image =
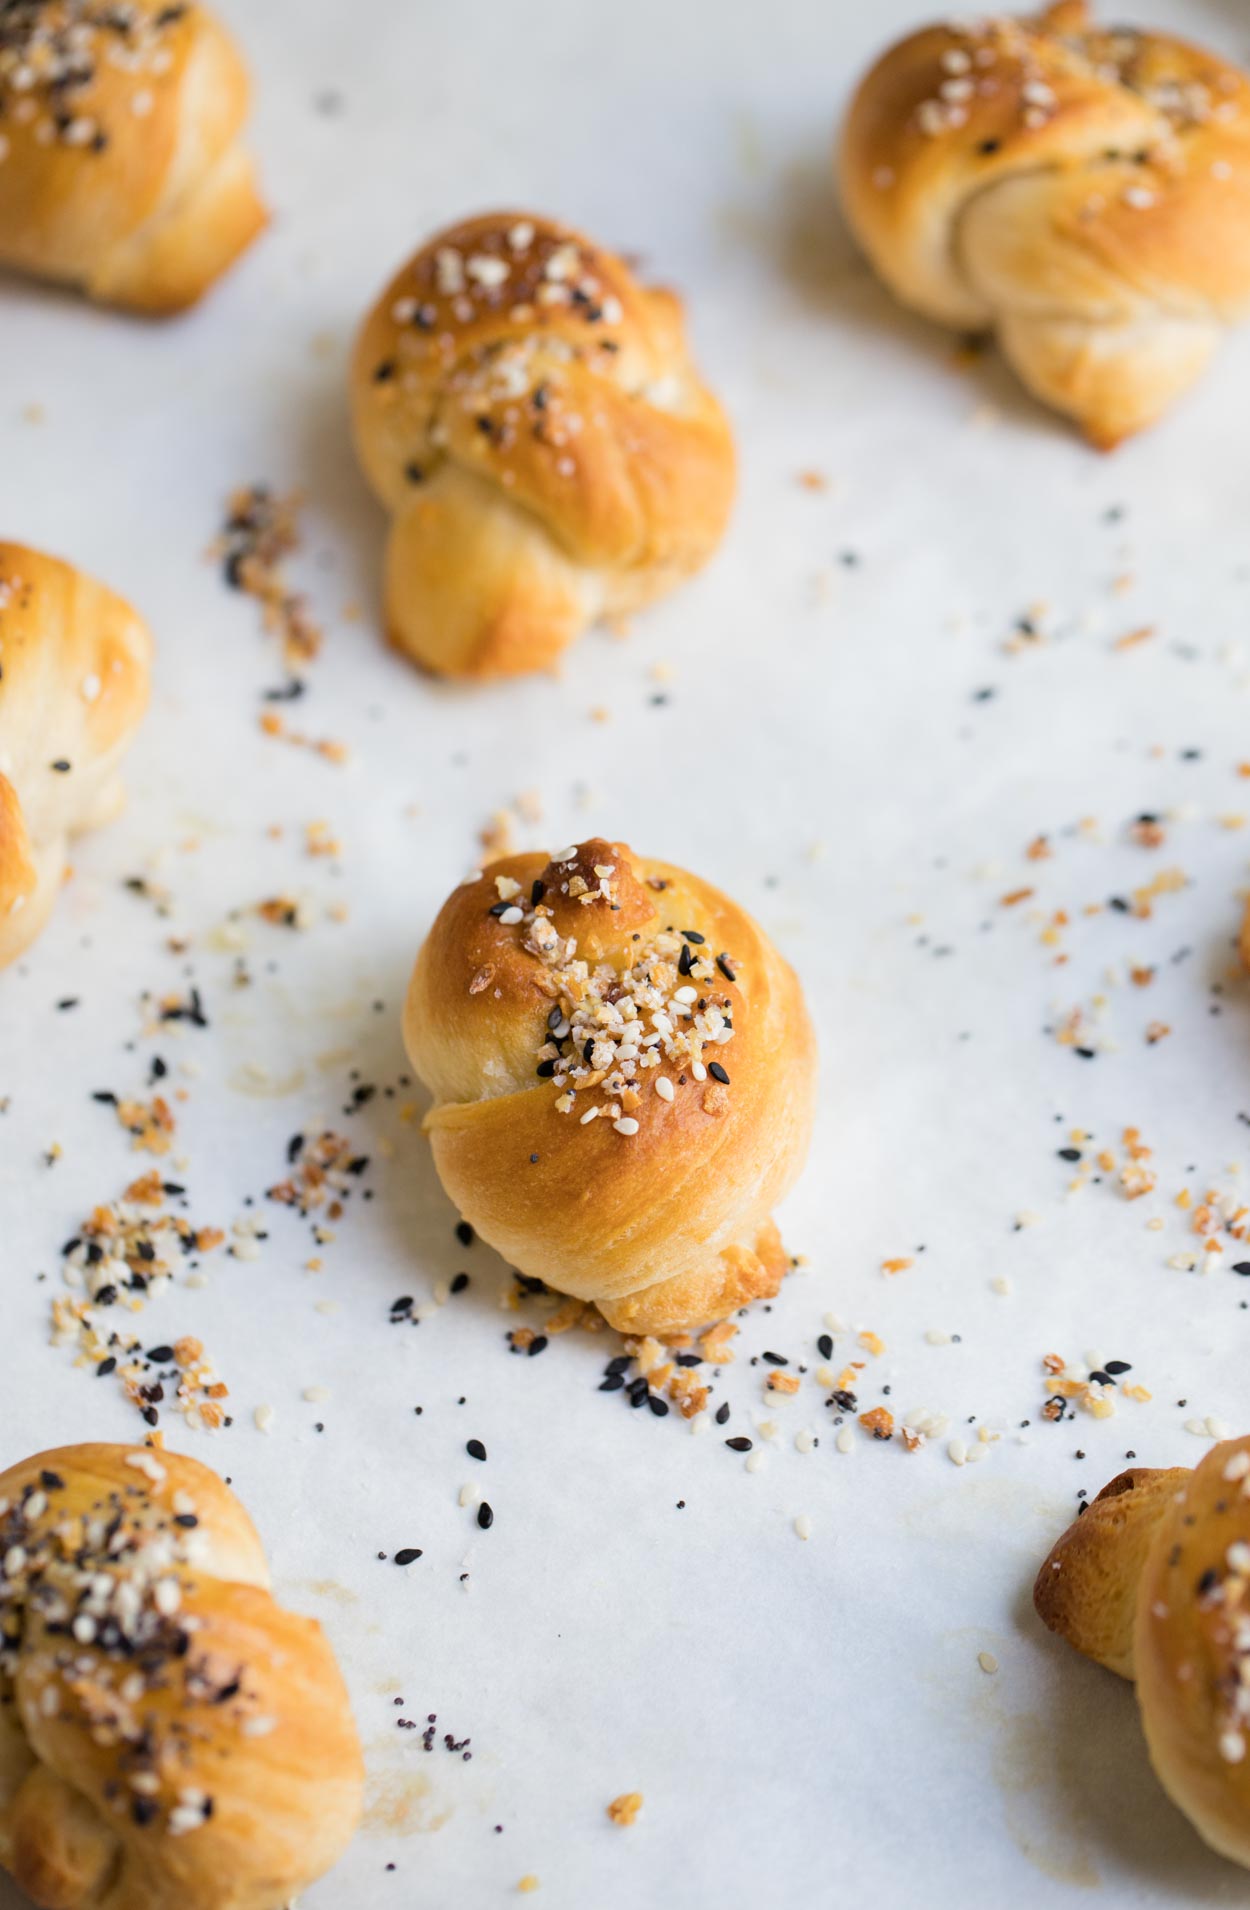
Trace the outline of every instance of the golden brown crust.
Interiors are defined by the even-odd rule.
[[[1234,1861],[1250,1866],[1250,1561],[1250,1437],[1218,1444],[1184,1483],[1159,1526],[1145,1566],[1138,1600],[1135,1641],[1139,1701],[1152,1762],[1169,1795],[1189,1816],[1208,1843]]]
[[[394,518],[387,560],[387,621],[392,640],[427,668],[455,675],[490,677],[543,667],[597,617],[625,614],[663,593],[704,564],[721,538],[732,501],[735,457],[728,423],[689,361],[677,297],[639,285],[624,262],[567,227],[532,215],[495,212],[437,234],[392,280],[361,327],[351,375],[355,436],[362,467]]]
[[[1250,306],[1250,81],[1216,57],[1169,36],[1126,29],[1096,30],[1081,0],[1066,0],[1037,16],[926,28],[890,49],[860,84],[842,135],[838,168],[847,217],[878,272],[903,301],[938,321],[964,329],[995,329],[1005,353],[1035,394],[1076,419],[1095,443],[1105,447],[1155,420],[1200,373],[1225,327]]]
[[[0,1477],[0,1861],[35,1902],[54,1910],[151,1910],[174,1903],[196,1910],[279,1910],[341,1854],[359,1819],[362,1779],[360,1751],[342,1678],[319,1627],[274,1604],[260,1540],[238,1501],[209,1469],[178,1455],[136,1447],[89,1445],[42,1453]]]
[[[258,233],[268,218],[240,138],[248,106],[248,79],[240,54],[216,16],[199,4],[169,6],[158,0],[18,0],[0,37],[0,263],[79,286],[95,299],[153,314],[172,313],[194,303]]]
[[[418,956],[405,1009],[404,1037],[415,1068],[435,1097],[426,1125],[443,1185],[477,1231],[519,1268],[565,1293],[596,1303],[611,1323],[631,1332],[661,1332],[723,1317],[751,1298],[776,1291],[788,1263],[769,1215],[801,1168],[810,1133],[815,1079],[814,1038],[797,978],[749,916],[711,886],[677,868],[637,857],[624,845],[593,838],[553,863],[538,854],[505,857],[452,893]]]
[[[1133,1636],[1139,1578],[1159,1519],[1189,1476],[1185,1468],[1158,1470],[1134,1468],[1121,1473],[1104,1488],[1058,1540],[1039,1571],[1034,1588],[1034,1606],[1045,1624],[1079,1651],[1127,1679],[1134,1677]]]
[[[0,543],[0,968],[20,955],[43,927],[65,874],[70,837],[111,817],[123,799],[117,767],[147,704],[151,643],[147,628],[126,601],[70,565],[17,544]]]
[[[1083,1652],[1135,1681],[1152,1765],[1168,1793],[1215,1850],[1250,1867],[1250,1436],[1215,1445],[1196,1470],[1134,1471],[1118,1476],[1059,1540],[1038,1576],[1034,1600],[1043,1621]]]

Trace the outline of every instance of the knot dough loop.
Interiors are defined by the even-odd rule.
[[[841,189],[848,220],[879,274],[906,305],[959,330],[995,330],[1006,357],[1036,396],[1077,420],[1094,443],[1105,448],[1156,420],[1200,375],[1224,329],[1250,305],[1250,83],[1237,69],[1182,41],[1148,31],[1093,29],[1083,0],[1062,0],[1035,18],[987,20],[925,29],[890,49],[859,85],[844,131],[840,154]]]
[[[321,1628],[274,1603],[261,1541],[241,1505],[215,1474],[191,1459],[142,1447],[84,1445],[43,1453],[0,1475],[0,1861],[35,1904],[56,1910],[279,1910],[333,1863],[351,1838],[360,1814],[363,1763],[342,1678]]]
[[[0,968],[20,955],[43,928],[66,873],[69,840],[74,834],[112,819],[124,800],[118,766],[147,705],[151,641],[147,627],[122,598],[68,564],[16,544],[0,543]]]
[[[1250,1503],[1250,1436],[1216,1445],[1196,1469],[1132,1470],[1114,1478],[1056,1543],[1038,1575],[1033,1598],[1042,1620],[1079,1650],[1135,1682],[1151,1761],[1164,1788],[1211,1846],[1236,1862],[1250,1866]]]
[[[355,351],[352,386],[356,448],[369,482],[393,516],[386,565],[386,619],[391,640],[429,670],[477,678],[513,674],[548,666],[592,621],[626,615],[674,587],[708,560],[723,534],[732,501],[735,456],[728,422],[689,360],[677,296],[640,285],[624,262],[569,228],[536,216],[498,213],[466,221],[431,240],[393,279],[364,323]]]
[[[267,222],[250,159],[239,142],[248,104],[248,79],[240,55],[221,23],[202,5],[136,0],[19,0],[5,9],[0,53],[0,264],[81,287],[95,299],[155,315],[192,305]]]
[[[549,861],[539,854],[507,856],[456,890],[442,908],[418,957],[406,1004],[403,1034],[413,1065],[435,1099],[425,1123],[442,1185],[476,1230],[522,1272],[597,1307],[621,1331],[664,1332],[722,1318],[753,1297],[775,1294],[788,1264],[770,1213],[802,1168],[813,1120],[815,1041],[797,978],[750,916],[708,884],[678,868],[637,857],[625,845],[594,838]]]

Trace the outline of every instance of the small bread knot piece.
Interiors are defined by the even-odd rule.
[[[16,544],[0,542],[0,968],[20,955],[43,928],[66,874],[69,843],[73,835],[112,819],[124,800],[118,766],[147,705],[152,643],[147,627],[124,599],[66,563]]]
[[[843,131],[838,161],[847,218],[875,268],[904,304],[960,331],[994,331],[1006,356],[1034,395],[1078,421],[1092,442],[1105,449],[1155,421],[1199,377],[1225,329],[1250,308],[1250,80],[1215,56],[1161,33],[1094,26],[1082,0],[1063,0],[1035,17],[979,19],[923,29],[890,49],[860,84]]]
[[[33,1902],[50,1910],[142,1910],[174,1903],[189,1910],[280,1910],[339,1857],[360,1819],[363,1774],[361,1754],[342,1677],[319,1626],[276,1605],[260,1540],[240,1503],[215,1474],[188,1458],[143,1447],[83,1445],[42,1453],[0,1475],[0,1861]]]
[[[250,159],[239,140],[249,104],[247,72],[231,38],[207,7],[180,0],[9,0],[0,18],[0,264],[78,286],[100,301],[159,316],[193,304],[267,222]]]
[[[352,376],[355,439],[363,471],[393,518],[386,564],[386,618],[393,642],[431,671],[466,677],[496,677],[548,667],[591,622],[622,618],[669,590],[706,563],[722,537],[734,493],[735,458],[729,423],[690,363],[678,297],[640,284],[623,261],[564,225],[530,214],[495,212],[437,234],[393,279],[368,315],[357,341]]]
[[[1135,1682],[1152,1765],[1164,1787],[1211,1846],[1250,1868],[1250,1496],[1250,1436],[1215,1445],[1197,1469],[1133,1470],[1114,1479],[1056,1544],[1037,1577],[1034,1602],[1045,1623],[1082,1651]]]
[[[771,1214],[802,1168],[811,1131],[816,1067],[814,1036],[797,978],[750,916],[711,886],[683,870],[636,856],[624,843],[595,838],[556,853],[506,856],[458,888],[444,904],[417,959],[405,1009],[404,1036],[414,1067],[435,1098],[425,1125],[444,1187],[476,1231],[523,1273],[597,1307],[621,1331],[659,1333],[724,1318],[748,1300],[776,1292],[789,1265]]]

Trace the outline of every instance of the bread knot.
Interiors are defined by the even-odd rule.
[[[39,1454],[0,1477],[0,1861],[35,1902],[59,1910],[123,1910],[173,1901],[193,1910],[278,1910],[333,1862],[352,1835],[361,1810],[362,1759],[343,1682],[321,1628],[284,1610],[272,1599],[263,1548],[242,1506],[214,1473],[188,1458],[143,1447],[84,1445]]]
[[[1058,1540],[1038,1574],[1034,1602],[1045,1623],[1079,1650],[1135,1682],[1151,1760],[1164,1787],[1210,1845],[1236,1862],[1250,1863],[1250,1436],[1217,1444],[1196,1469],[1131,1470],[1112,1481]]]
[[[689,361],[678,298],[640,284],[623,261],[567,227],[531,214],[485,214],[437,235],[394,277],[364,323],[354,355],[353,396],[356,441],[364,472],[393,516],[387,559],[386,612],[391,639],[427,668],[456,675],[497,676],[549,665],[590,622],[627,615],[703,565],[722,536],[732,497],[735,461],[728,422]]]
[[[125,600],[68,564],[16,544],[0,543],[0,968],[23,953],[45,924],[66,874],[69,842],[77,833],[110,820],[124,801],[119,766],[147,704],[152,642],[147,627]]]
[[[1154,421],[1199,376],[1225,329],[1250,306],[1250,81],[1216,56],[1162,33],[1093,26],[1082,0],[1064,0],[1035,17],[986,19],[925,29],[894,46],[862,80],[840,142],[840,177],[847,216],[875,268],[904,302],[940,322],[967,331],[993,331],[1009,361],[1036,396],[1077,420],[1094,443],[1105,448]]]
[[[754,1296],[775,1292],[788,1264],[770,1212],[802,1167],[812,1124],[816,1048],[798,980],[750,916],[698,877],[638,856],[624,843],[594,838],[555,854],[506,857],[460,887],[445,903],[417,959],[405,1011],[405,1040],[415,1067],[435,1099],[425,1122],[443,1184],[473,1227],[522,1271],[573,1297],[596,1302],[609,1321],[629,1331],[673,1330],[724,1316]]]
[[[195,302],[264,226],[267,217],[241,136],[248,105],[247,72],[232,39],[206,6],[145,0],[9,0],[0,29],[0,263],[79,286],[95,299],[156,315],[177,311]]]

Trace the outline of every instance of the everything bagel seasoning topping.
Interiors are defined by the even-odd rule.
[[[552,1000],[544,1037],[535,1051],[537,1076],[552,1083],[559,1113],[576,1113],[582,1126],[603,1115],[627,1138],[639,1133],[645,1086],[663,1103],[672,1102],[679,1088],[711,1079],[728,1085],[729,1073],[718,1061],[704,1058],[733,1040],[735,1004],[723,985],[726,973],[739,973],[727,954],[714,952],[699,932],[668,925],[633,944],[623,965],[611,960],[593,960],[579,950],[578,937],[557,931],[550,902],[540,898],[524,910],[513,901],[510,884],[497,920],[518,930],[525,951],[543,966],[542,987]],[[553,859],[560,893],[588,905],[600,901],[614,908],[617,871],[614,862],[594,862],[590,881],[580,870],[580,852],[570,849]]]

